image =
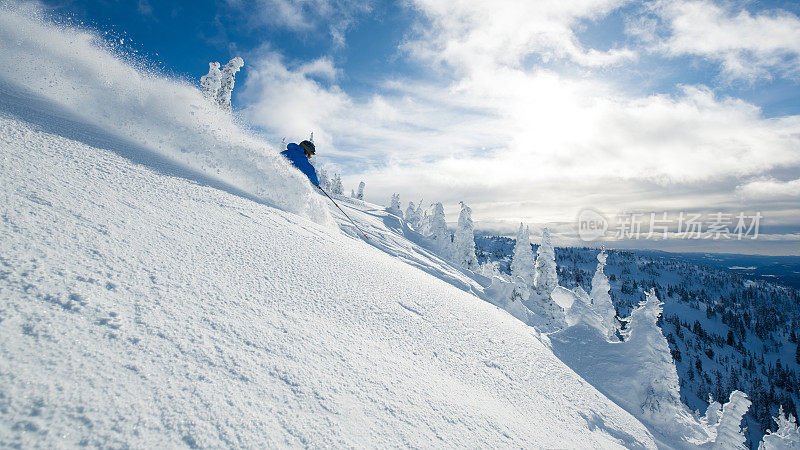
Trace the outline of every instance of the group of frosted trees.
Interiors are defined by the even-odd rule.
[[[550,333],[554,340],[574,326],[583,323],[597,330],[594,351],[620,355],[628,363],[620,365],[618,374],[606,377],[612,385],[622,385],[614,381],[630,376],[642,382],[639,389],[622,389],[618,397],[626,399],[628,409],[642,420],[665,432],[675,433],[705,448],[744,448],[745,436],[741,427],[742,419],[751,404],[745,393],[735,390],[724,405],[712,400],[705,415],[693,414],[680,400],[679,381],[668,343],[657,323],[664,305],[652,291],[647,293],[646,300],[626,318],[619,318],[611,297],[609,280],[605,273],[608,255],[603,249],[597,256],[597,267],[591,282],[590,294],[580,286],[570,290],[559,285],[554,249],[549,229],[542,229],[541,244],[534,253],[529,226],[520,225],[510,267],[511,279],[499,273],[495,266],[493,271],[479,265],[475,253],[474,227],[471,208],[462,202],[457,228],[453,234],[447,228],[443,205],[435,202],[427,212],[421,203],[410,202],[403,213],[398,193],[393,194],[387,211],[404,220],[406,224],[430,240],[432,248],[440,255],[466,269],[485,274],[490,271],[497,275],[486,293],[508,296],[499,303],[517,318],[531,317],[524,310],[529,311],[536,318],[531,323],[542,331]],[[775,419],[777,431],[768,433],[760,445],[761,450],[800,447],[800,434],[795,418],[780,413]],[[554,297],[571,296],[573,301],[566,309],[561,307]],[[575,345],[587,345],[585,339]]]
[[[604,361],[626,360],[627,364],[619,367],[620,373],[605,373],[590,382],[611,383],[603,389],[642,420],[666,432],[671,428],[678,436],[689,436],[712,447],[736,448],[745,441],[739,424],[751,403],[743,392],[735,391],[718,416],[714,416],[714,407],[705,422],[694,418],[680,400],[677,372],[666,339],[656,323],[662,311],[662,304],[653,291],[647,295],[647,301],[632,312],[631,316],[623,320],[619,319],[610,296],[610,283],[604,271],[607,260],[607,253],[602,249],[597,257],[598,263],[592,282],[591,292],[587,294],[581,287],[571,290],[559,286],[553,247],[549,230],[543,228],[541,244],[535,254],[531,245],[529,228],[520,223],[510,269],[515,289],[502,291],[517,298],[534,316],[532,324],[542,331],[550,333],[554,343],[563,340],[573,353],[576,345],[587,346]],[[596,329],[597,340],[590,343],[581,328],[569,329],[580,324]],[[639,389],[629,389],[617,381],[624,378],[631,378],[641,381]],[[571,297],[571,305],[565,309],[554,300],[558,297]],[[792,429],[788,419],[783,420],[783,437]],[[520,284],[526,291],[520,296],[516,288]],[[614,395],[615,388],[625,390]]]
[[[414,202],[409,202],[404,214],[402,209],[399,194],[393,194],[387,211],[404,220],[406,224],[429,239],[432,249],[440,256],[454,262],[460,267],[474,271],[480,268],[476,257],[474,235],[474,226],[471,216],[472,212],[471,208],[462,202],[458,222],[455,232],[451,233],[447,226],[443,205],[439,203],[433,204],[431,210],[427,211],[423,210],[422,201],[415,205]]]
[[[539,317],[544,322],[539,324],[540,328],[547,331],[553,331],[566,326],[564,310],[553,299],[552,294],[558,283],[558,278],[555,260],[555,252],[550,237],[549,228],[544,228],[542,232],[542,243],[534,256],[531,245],[529,227],[520,224],[513,253],[511,267],[511,275],[514,281],[525,286],[527,292],[522,301],[526,307]]]
[[[243,58],[235,57],[220,69],[220,62],[213,62],[209,63],[209,72],[201,78],[200,82],[202,90],[203,96],[217,105],[224,110],[231,111],[231,97],[234,86],[236,73],[244,66]]]
[[[553,298],[553,292],[558,286],[558,277],[554,249],[548,228],[543,228],[541,243],[535,255],[531,247],[529,227],[520,224],[517,235],[510,268],[512,280],[527,287],[528,294],[522,303],[545,322],[539,326],[550,332],[561,329],[568,325],[568,313]],[[598,263],[592,282],[591,294],[587,294],[580,286],[572,295],[586,303],[586,308],[599,318],[599,323],[604,327],[606,336],[611,341],[618,340],[617,335],[620,323],[611,299],[609,281],[604,272],[607,255],[602,251],[597,255]]]

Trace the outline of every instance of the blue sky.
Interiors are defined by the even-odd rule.
[[[336,44],[329,29],[342,19],[330,17],[309,18],[310,28],[296,27],[277,18],[273,21],[256,20],[245,13],[251,8],[269,10],[271,2],[226,2],[202,0],[195,2],[48,0],[43,3],[71,21],[126,39],[125,50],[138,52],[167,73],[194,81],[204,74],[209,59],[226,59],[267,46],[294,61],[308,61],[323,57],[330,57],[343,73],[337,84],[353,96],[367,96],[379,89],[379,81],[389,78],[418,76],[427,71],[397,49],[415,31],[411,28],[425,17],[406,2],[364,2],[366,11],[356,11],[342,28],[345,44]],[[716,62],[690,57],[664,58],[660,55],[643,55],[632,65],[606,68],[596,75],[626,85],[630,92],[642,94],[671,93],[681,84],[705,84],[719,94],[739,97],[761,107],[766,118],[800,113],[800,92],[797,75],[752,81],[721,79]],[[631,17],[641,13],[643,4],[631,1],[598,20],[585,20],[576,27],[576,36],[598,50],[626,44],[636,44],[624,31]],[[800,4],[789,1],[760,1],[740,4],[741,10],[753,13],[781,10],[796,15],[800,13]],[[294,2],[304,6],[297,6],[307,18],[315,15],[313,2]],[[569,70],[557,61],[548,67]],[[240,77],[248,77],[245,70]]]
[[[627,212],[763,212],[766,240],[754,242],[633,242],[629,245],[684,250],[799,254],[800,244],[800,4],[787,1],[656,0],[644,3],[621,0],[577,0],[560,2],[424,0],[385,2],[366,0],[241,0],[184,2],[47,0],[43,4],[58,15],[124,41],[123,49],[142,55],[158,70],[196,83],[210,62],[241,56],[246,60],[233,95],[236,114],[277,143],[285,136],[292,140],[315,130],[322,163],[331,172],[343,173],[347,186],[367,181],[367,199],[383,203],[395,191],[405,200],[442,201],[451,220],[461,199],[471,204],[478,227],[510,233],[521,220],[539,227],[548,222],[567,243],[579,212],[590,206],[610,217]]]

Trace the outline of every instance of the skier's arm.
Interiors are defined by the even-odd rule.
[[[304,160],[302,165],[300,169],[309,179],[312,184],[319,187],[319,182],[317,174],[315,168],[306,160]]]

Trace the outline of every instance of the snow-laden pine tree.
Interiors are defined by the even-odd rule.
[[[416,228],[415,213],[416,209],[413,201],[409,202],[408,206],[404,214],[404,219],[407,224],[412,226]]]
[[[556,268],[554,248],[551,241],[549,229],[545,227],[542,234],[542,243],[539,247],[537,254],[535,265],[534,286],[537,293],[543,297],[549,297],[552,292],[558,284],[558,277]]]
[[[679,381],[676,368],[670,352],[669,345],[661,330],[657,325],[657,321],[663,310],[663,303],[659,300],[654,291],[647,293],[646,303],[632,312],[627,332],[629,346],[636,344],[642,347],[638,350],[652,356],[649,360],[647,365],[641,366],[638,378],[645,383],[641,407],[644,417],[651,423],[669,423],[675,416],[678,408],[681,404],[679,393]]]
[[[222,68],[221,73],[220,87],[217,96],[217,101],[220,106],[227,111],[231,111],[231,97],[234,86],[235,78],[236,73],[243,67],[244,63],[242,58],[238,57],[234,57]]]
[[[558,285],[554,250],[550,238],[549,232],[546,227],[543,232],[543,239],[538,251],[534,266],[534,273],[533,288],[526,305],[538,318],[538,328],[544,332],[551,332],[567,327],[566,312],[552,299],[552,293]]]
[[[414,216],[413,224],[417,231],[423,234],[420,230],[424,228],[426,214],[423,208],[423,200],[421,199],[417,205]]]
[[[390,206],[387,209],[388,212],[401,218],[403,217],[403,213],[401,207],[400,196],[396,193],[391,196]]]
[[[427,210],[421,210],[421,208],[417,208],[420,212],[417,231],[421,234],[428,237],[431,233],[431,221],[433,214]],[[431,205],[432,208],[435,205]]]
[[[356,194],[354,190],[352,188],[351,190],[350,197],[352,198],[356,198]]]
[[[520,277],[530,289],[534,286],[534,268],[535,262],[532,248],[530,242],[530,232],[528,227],[523,227],[523,223],[520,223],[513,252],[511,267],[511,275],[514,277]]]
[[[358,189],[356,194],[356,198],[359,200],[363,200],[364,198],[364,192],[365,184],[362,180],[358,185]]]
[[[339,174],[335,174],[330,189],[331,193],[339,195],[343,195],[343,186],[341,178]]]
[[[592,307],[603,319],[603,324],[607,331],[607,336],[610,341],[618,341],[617,335],[618,325],[617,314],[612,302],[610,294],[610,284],[608,279],[604,272],[607,258],[605,251],[601,251],[597,256],[598,264],[592,282],[591,295]]]
[[[745,449],[745,443],[746,439],[741,426],[743,416],[748,410],[751,403],[746,394],[735,389],[730,395],[729,401],[723,406],[722,413],[717,429],[717,435],[712,448],[716,450],[729,449]]]
[[[786,417],[782,406],[779,406],[778,417],[772,417],[778,426],[777,431],[768,430],[758,448],[760,450],[796,449],[800,449],[800,429],[798,429],[796,418],[790,414]]]
[[[201,77],[200,82],[202,90],[202,93],[205,98],[217,103],[217,97],[220,87],[222,74],[221,74],[219,62],[209,62],[209,70],[208,74]]]
[[[433,213],[430,218],[430,222],[427,228],[428,230],[428,237],[432,240],[437,253],[444,258],[449,259],[452,257],[452,245],[450,232],[447,228],[443,205],[440,203],[436,203],[433,209]]]
[[[491,302],[497,306],[505,310],[524,323],[529,323],[531,319],[531,313],[524,305],[524,301],[529,296],[530,290],[520,278],[516,277],[510,280],[503,276],[494,276],[491,280],[491,285],[484,290]]]
[[[471,217],[471,208],[461,201],[461,210],[456,231],[454,235],[453,244],[453,260],[462,267],[476,272],[478,268],[478,261],[475,253],[474,226]]]

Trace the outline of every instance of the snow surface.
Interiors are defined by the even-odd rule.
[[[104,141],[100,126],[74,120],[45,100],[17,102],[21,91],[0,90],[0,117],[1,166],[0,213],[0,446],[47,447],[83,445],[114,447],[326,446],[609,447],[655,447],[651,432],[559,361],[532,329],[505,312],[467,292],[472,285],[452,286],[465,276],[442,261],[427,271],[414,266],[436,258],[398,233],[393,217],[362,201],[356,218],[372,234],[371,245],[337,230],[191,176],[181,177],[183,165],[160,167],[162,160],[144,158],[134,146],[121,151],[117,140]],[[430,274],[449,273],[447,282]]]

